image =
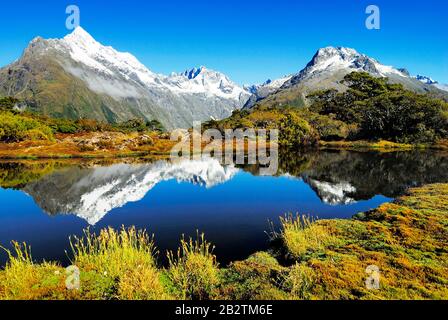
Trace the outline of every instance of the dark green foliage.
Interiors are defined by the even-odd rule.
[[[374,98],[368,103],[363,115],[360,134],[365,137],[376,137],[386,139],[394,140],[398,142],[431,142],[441,138],[448,138],[448,105],[442,101],[430,98],[424,95],[418,95],[408,91],[402,92],[395,92],[384,94]]]
[[[146,130],[146,122],[142,119],[132,119],[117,125],[117,127],[125,131],[134,131],[141,132]]]
[[[163,126],[160,122],[156,120],[146,121],[142,119],[132,119],[125,122],[115,125],[116,128],[121,131],[130,132],[134,132],[155,131],[161,132],[165,131]]]
[[[5,98],[0,98],[0,111],[12,111],[17,103],[20,102],[16,99],[11,97],[3,97]]]
[[[307,121],[301,118],[296,114],[292,112],[288,112],[285,117],[280,121],[279,128],[279,144],[283,146],[289,147],[310,146],[317,144],[318,139],[317,135],[314,130]]]
[[[61,133],[72,134],[76,133],[80,130],[80,126],[75,123],[75,122],[71,120],[59,119],[53,119],[49,122],[51,122],[50,126],[53,130],[55,132]]]
[[[165,129],[163,125],[157,120],[151,120],[146,123],[146,126],[148,130],[158,132],[165,132]]]
[[[10,112],[2,112],[0,115],[0,142],[17,142],[25,140],[53,140],[53,132],[49,127],[42,123],[37,120],[23,116],[14,114]]]
[[[355,72],[346,76],[343,82],[350,88],[345,92],[339,93],[334,90],[320,91],[309,96],[313,102],[310,110],[321,115],[329,116],[335,119],[357,127],[357,132],[350,138],[375,140],[382,139],[398,142],[415,143],[425,143],[432,142],[448,137],[448,104],[441,100],[435,99],[427,95],[418,94],[404,89],[401,85],[387,83],[387,79],[373,77],[366,73],[359,73]]]

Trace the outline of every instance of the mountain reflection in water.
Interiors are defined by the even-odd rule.
[[[174,180],[178,182],[187,182],[209,188],[229,180],[239,171],[232,167],[224,167],[216,160],[208,159],[199,161],[186,161],[175,163],[160,161],[149,164],[116,164],[105,167],[82,168],[72,167],[58,171],[24,187],[23,190],[34,198],[39,206],[46,212],[52,215],[61,214],[74,214],[93,225],[97,224],[107,213],[116,208],[124,207],[127,203],[141,201],[150,190],[163,181]]]
[[[5,245],[12,240],[34,242],[38,257],[47,259],[60,258],[55,251],[66,249],[68,236],[74,233],[80,234],[85,226],[78,221],[65,219],[74,216],[90,225],[100,228],[110,225],[114,227],[136,225],[155,233],[160,241],[159,248],[174,248],[183,233],[191,234],[193,230],[206,231],[208,238],[217,245],[218,257],[227,262],[265,248],[266,238],[264,232],[268,227],[268,220],[273,220],[288,212],[298,212],[326,218],[348,218],[360,211],[371,209],[402,194],[410,187],[429,183],[448,182],[448,167],[447,154],[439,152],[395,152],[387,153],[365,152],[326,152],[301,153],[285,153],[281,155],[279,173],[273,177],[260,177],[258,166],[223,166],[215,159],[176,162],[162,161],[149,162],[124,160],[118,163],[106,163],[102,161],[0,162],[0,244]],[[43,218],[42,211],[50,216],[58,219],[47,220]],[[30,196],[36,205],[31,205],[25,197]],[[0,255],[0,266],[6,259]],[[243,240],[246,246],[240,246]]]

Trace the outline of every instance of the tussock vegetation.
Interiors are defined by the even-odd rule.
[[[218,266],[216,260],[216,256],[213,255],[213,246],[205,240],[205,234],[198,235],[196,240],[190,239],[188,241],[182,238],[180,247],[176,256],[172,251],[168,255],[170,266],[168,272],[168,276],[171,281],[177,295],[184,299],[190,298],[199,300],[210,299],[213,291],[218,282]]]
[[[293,299],[448,299],[448,217],[448,184],[434,184],[410,190],[406,196],[400,198],[394,203],[385,204],[374,210],[359,214],[350,220],[322,220],[314,221],[305,217],[288,215],[281,220],[282,228],[277,237],[280,247],[274,246],[271,252],[259,252],[243,261],[234,262],[225,268],[218,268],[212,245],[206,241],[204,235],[198,235],[196,239],[182,239],[178,253],[168,253],[169,265],[166,269],[156,265],[156,252],[152,238],[145,232],[133,228],[117,231],[110,229],[102,230],[99,235],[93,235],[87,230],[82,238],[72,240],[73,262],[80,270],[81,286],[79,290],[67,290],[65,286],[66,270],[54,262],[37,264],[32,260],[30,247],[14,243],[14,250],[9,253],[9,262],[0,273],[0,299],[230,299],[234,300]],[[368,289],[366,267],[376,265],[380,271],[380,288],[376,290]]]
[[[324,226],[314,223],[312,219],[305,216],[298,216],[288,215],[282,218],[281,217],[282,231],[280,236],[289,252],[295,259],[301,259],[309,253],[313,253],[323,251],[327,246],[336,241],[331,235],[329,229]]]
[[[154,244],[145,231],[136,231],[135,228],[123,229],[118,232],[111,228],[102,230],[98,235],[92,234],[88,229],[84,233],[84,237],[80,238],[72,238],[71,244],[74,257],[72,263],[82,269],[88,271],[96,271],[110,276],[114,278],[119,276],[129,270],[133,270],[140,266],[143,267],[155,267],[154,255],[155,251]]]
[[[4,270],[0,272],[0,299],[5,300],[50,300],[70,298],[74,298],[73,293],[66,290],[64,269],[55,263],[49,263],[45,262],[40,264],[34,264],[31,254],[31,248],[25,244],[13,242],[13,251],[6,250],[9,257],[9,261]]]

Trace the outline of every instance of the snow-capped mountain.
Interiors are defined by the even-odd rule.
[[[299,73],[291,78],[283,87],[289,87],[305,81],[311,81],[315,79],[319,81],[324,80],[329,80],[337,74],[347,74],[356,71],[364,71],[379,77],[387,77],[395,81],[406,80],[412,80],[405,71],[401,71],[395,68],[381,64],[376,60],[358,52],[354,49],[341,47],[327,47],[319,50],[305,68]]]
[[[329,205],[345,205],[352,204],[357,202],[351,195],[356,192],[356,188],[347,182],[331,183],[330,182],[320,181],[309,178],[310,179],[305,180],[309,185],[316,193],[323,202]]]
[[[91,117],[112,122],[138,117],[160,120],[167,129],[190,127],[193,122],[229,117],[233,111],[244,106],[251,94],[235,84],[227,77],[221,73],[204,68],[196,69],[180,74],[162,75],[152,72],[129,53],[118,52],[114,48],[102,45],[83,29],[79,27],[62,39],[47,39],[37,38],[32,41],[20,60],[0,70],[0,93],[17,96],[25,100],[38,111],[57,116],[80,117]]]
[[[165,82],[173,92],[176,92],[188,94],[202,94],[219,97],[226,99],[237,101],[238,103],[242,103],[249,97],[250,93],[238,86],[222,73],[207,69],[208,68],[201,66],[203,67],[188,70],[180,74],[173,74],[169,77],[165,78]]]
[[[275,80],[267,80],[265,83],[261,84],[248,86],[244,86],[244,89],[252,94],[252,96],[246,104],[244,108],[249,108],[256,104],[259,101],[274,93],[284,85],[288,81],[292,78],[292,74]]]
[[[376,77],[387,77],[390,82],[402,84],[408,89],[421,93],[431,91],[438,91],[438,89],[432,85],[424,83],[413,77],[404,69],[398,69],[391,66],[387,66],[374,59],[351,48],[337,47],[327,47],[318,50],[312,59],[303,70],[293,76],[288,80],[275,92],[259,102],[259,104],[270,106],[279,105],[294,104],[297,106],[303,106],[307,104],[307,100],[306,96],[313,91],[329,89],[332,88],[340,90],[344,90],[346,86],[340,82],[346,75],[352,72],[367,72]]]
[[[440,83],[427,76],[419,75],[418,75],[414,77],[421,82],[428,85],[431,85],[439,89],[444,91],[448,91],[448,85],[444,84],[440,84]]]
[[[419,75],[415,76],[414,78],[425,84],[431,85],[435,84],[439,83],[438,82],[427,76]]]
[[[239,170],[232,166],[223,166],[215,159],[205,159],[194,161],[183,161],[176,163],[161,161],[151,164],[134,165],[126,164],[119,164],[108,167],[100,167],[84,169],[72,168],[53,173],[36,182],[26,186],[24,191],[33,197],[40,207],[50,215],[63,214],[73,214],[85,220],[91,225],[95,225],[108,213],[114,209],[122,207],[131,202],[137,202],[144,198],[146,194],[158,184],[164,181],[173,180],[195,184],[208,188],[221,184],[233,178]]]

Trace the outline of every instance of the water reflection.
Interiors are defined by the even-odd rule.
[[[369,210],[402,194],[408,187],[429,183],[448,181],[448,163],[446,154],[431,152],[393,153],[317,152],[304,154],[284,153],[280,159],[280,170],[276,176],[271,177],[259,176],[259,168],[255,166],[221,166],[217,160],[187,161],[172,163],[167,161],[119,160],[115,163],[102,160],[77,161],[73,160],[40,162],[30,161],[0,163],[0,245],[7,246],[11,240],[24,241],[32,246],[34,259],[69,263],[65,250],[69,249],[68,237],[72,235],[81,235],[84,228],[91,225],[94,232],[106,227],[135,226],[155,234],[157,246],[162,254],[166,250],[176,250],[181,235],[194,236],[197,230],[205,232],[209,241],[216,245],[216,254],[222,264],[245,258],[256,251],[265,250],[268,244],[265,232],[269,227],[268,221],[278,222],[280,216],[288,212],[308,214],[322,218],[348,218],[361,211]],[[4,252],[0,250],[0,266],[4,264],[7,258]]]
[[[173,163],[166,161],[159,161],[151,163],[121,163],[108,165],[87,163],[74,165],[55,162],[0,163],[0,179],[1,187],[19,189],[31,196],[42,210],[50,215],[73,214],[85,220],[92,225],[97,224],[110,211],[141,200],[159,183],[172,180],[204,186],[210,188],[231,180],[241,170],[256,176],[260,169],[256,166],[243,166],[239,168],[232,166],[222,166],[216,159],[206,159],[199,161],[184,161]],[[317,152],[303,154],[285,153],[281,154],[279,177],[301,179],[316,193],[323,203],[331,205],[346,205],[370,199],[377,195],[393,198],[403,193],[407,188],[428,183],[448,181],[448,163],[446,154],[431,152],[405,152],[383,153],[349,152]]]
[[[164,181],[175,180],[179,182],[187,182],[209,188],[227,181],[233,177],[238,170],[232,167],[222,167],[217,160],[208,159],[201,161],[184,161],[176,163],[170,163],[166,161],[160,161],[149,164],[115,164],[110,166],[86,168],[72,167],[55,172],[25,186],[23,190],[34,198],[37,204],[46,212],[51,215],[62,214],[74,214],[93,225],[97,224],[107,213],[116,208],[120,208],[129,203],[142,200],[148,192],[158,184]]]

